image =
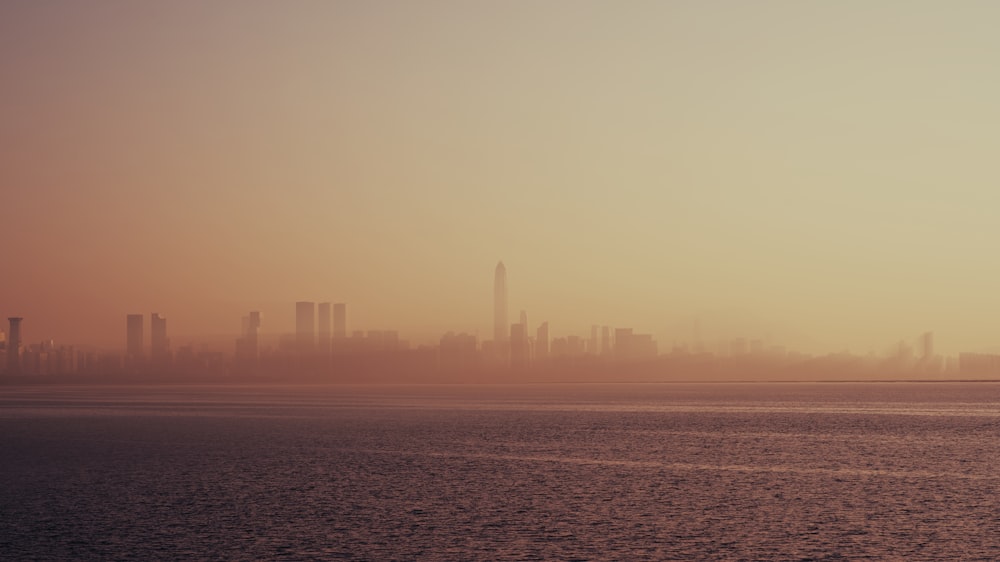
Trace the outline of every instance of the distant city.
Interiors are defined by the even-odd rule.
[[[500,261],[494,271],[493,339],[480,341],[476,334],[447,332],[441,336],[437,345],[412,346],[394,330],[349,331],[347,303],[301,301],[295,303],[295,331],[264,342],[262,315],[257,310],[246,313],[231,353],[185,346],[171,348],[166,318],[157,313],[150,314],[148,346],[144,314],[128,314],[124,319],[124,347],[117,351],[82,349],[49,341],[25,343],[22,337],[22,317],[9,317],[9,331],[0,331],[0,364],[3,376],[90,380],[300,380],[342,382],[444,382],[522,380],[656,381],[661,380],[790,380],[969,379],[1000,378],[1000,354],[966,352],[950,358],[935,354],[933,332],[923,332],[911,342],[901,341],[889,352],[880,356],[843,353],[814,356],[742,337],[707,344],[701,341],[676,344],[663,353],[651,335],[637,333],[631,328],[591,325],[589,334],[550,337],[549,322],[541,321],[532,332],[526,311],[520,311],[517,322],[510,324],[506,266]]]

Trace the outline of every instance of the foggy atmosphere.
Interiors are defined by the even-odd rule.
[[[0,295],[0,559],[11,560],[335,559],[362,560],[664,560],[997,559],[1000,555],[996,458],[1000,451],[1000,270],[992,243],[1000,237],[997,105],[1000,5],[982,1],[742,2],[727,0],[476,2],[327,1],[13,2],[0,3],[0,221],[4,234]]]

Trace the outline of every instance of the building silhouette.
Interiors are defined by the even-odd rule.
[[[259,335],[259,331],[261,327],[261,316],[259,311],[251,311],[248,316],[248,323],[246,331],[246,335],[252,340],[252,342],[256,354],[258,350],[259,342],[258,343]]]
[[[21,325],[22,317],[9,317],[9,336],[7,344],[7,374],[20,374],[21,370],[20,351],[21,353]]]
[[[582,337],[575,335],[571,335],[566,337],[566,348],[567,354],[571,357],[578,357],[584,355],[585,351],[585,341]]]
[[[321,354],[325,355],[329,353],[331,348],[331,303],[327,302],[323,302],[318,304],[318,350]]]
[[[925,362],[930,361],[934,355],[933,332],[928,331],[921,334],[918,340],[918,350],[919,360]]]
[[[497,265],[495,270],[494,285],[494,346],[499,358],[506,359],[509,351],[509,342],[507,273],[504,265],[501,260]]]
[[[315,348],[315,302],[300,301],[296,303],[296,342],[297,352],[305,354],[312,353]]]
[[[333,306],[333,338],[336,340],[342,340],[347,337],[346,322],[346,303],[335,303]]]
[[[993,378],[1000,377],[1000,355],[996,354],[963,352],[958,355],[958,369],[962,377],[988,377]]]
[[[549,344],[548,321],[541,323],[537,329],[535,347],[535,357],[539,360],[544,360],[548,358],[549,354]]]
[[[447,332],[440,339],[438,358],[439,368],[445,371],[469,372],[479,366],[479,354],[477,348],[477,340],[476,336],[464,333],[456,334],[452,332]]]
[[[614,354],[616,359],[621,360],[629,360],[650,359],[655,358],[658,352],[658,348],[656,343],[650,334],[635,334],[631,328],[616,328],[614,334]]]
[[[259,311],[251,311],[248,316],[242,317],[242,333],[236,344],[236,357],[243,367],[252,367],[257,364],[259,357],[259,331],[261,324],[261,319]]]
[[[167,362],[169,355],[169,341],[167,337],[167,330],[166,319],[162,317],[157,313],[152,313],[151,318],[151,359],[156,363],[161,365]]]
[[[133,361],[140,359],[143,353],[143,314],[128,314],[126,318],[126,358]]]

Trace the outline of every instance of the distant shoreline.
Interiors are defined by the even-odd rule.
[[[692,378],[632,379],[617,380],[589,378],[555,377],[481,377],[475,380],[470,377],[462,379],[455,377],[425,377],[408,379],[400,377],[382,377],[370,380],[347,377],[338,378],[298,376],[286,378],[271,376],[237,377],[229,376],[199,377],[173,376],[128,376],[60,375],[8,376],[0,376],[0,387],[73,385],[90,386],[160,386],[167,385],[190,386],[281,386],[285,385],[306,386],[424,386],[444,385],[455,386],[504,385],[582,385],[593,384],[602,385],[625,384],[635,385],[654,384],[801,384],[814,383],[837,384],[878,383],[1000,383],[1000,379],[979,379],[967,378],[945,379],[881,378],[847,378],[841,379],[813,378],[739,379],[710,378],[696,379]]]

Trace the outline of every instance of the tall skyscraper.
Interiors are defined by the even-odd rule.
[[[311,353],[315,348],[315,302],[300,301],[296,303],[296,341],[299,353]]]
[[[520,324],[524,327],[525,337],[527,338],[529,331],[527,318],[526,311],[522,310],[520,313]]]
[[[321,354],[328,354],[331,348],[331,303],[327,302],[323,302],[318,304],[318,349]]]
[[[169,343],[167,335],[166,319],[162,317],[157,313],[151,314],[151,358],[153,361],[161,364],[167,361],[169,352]]]
[[[7,374],[19,374],[21,370],[20,354],[21,346],[21,330],[20,326],[22,319],[21,317],[9,317],[9,336],[7,344]]]
[[[242,335],[237,341],[237,356],[244,366],[255,366],[259,358],[259,329],[261,325],[260,313],[257,311],[251,311],[248,316],[243,317],[242,322]]]
[[[252,331],[252,335],[256,338],[258,336],[261,325],[261,315],[259,311],[251,311],[248,317],[249,321],[248,330]]]
[[[126,320],[126,355],[128,359],[134,360],[142,357],[143,349],[143,314],[128,314]]]
[[[540,324],[537,330],[536,336],[535,351],[536,358],[540,360],[547,359],[549,354],[549,346],[548,323],[547,321]]]
[[[631,328],[615,328],[614,333],[614,354],[616,358],[620,360],[630,358],[632,354],[632,340],[633,332]]]
[[[925,362],[930,360],[933,356],[934,351],[933,346],[933,333],[928,331],[924,333],[919,337],[918,344],[918,349],[919,359]]]
[[[509,347],[508,302],[507,279],[506,268],[501,260],[497,265],[495,270],[494,289],[494,345],[501,357],[506,357]]]
[[[254,358],[257,358],[259,350],[259,333],[261,325],[261,316],[259,311],[250,311],[248,318],[248,322],[246,335]]]
[[[333,339],[343,339],[347,337],[346,324],[346,303],[335,303],[333,306]]]

